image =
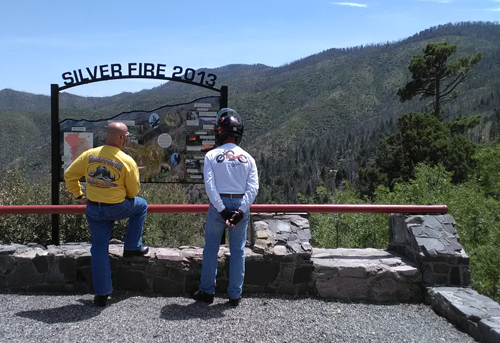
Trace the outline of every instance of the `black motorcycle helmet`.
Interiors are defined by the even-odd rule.
[[[230,136],[236,137],[236,143],[238,146],[241,141],[244,129],[242,120],[240,116],[237,112],[230,108],[222,108],[218,113],[216,118],[214,127],[215,135],[215,141],[217,146],[222,145],[226,138]]]

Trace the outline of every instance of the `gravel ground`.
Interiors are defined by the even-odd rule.
[[[0,293],[0,342],[72,342],[197,342],[340,342],[344,343],[363,342],[416,342],[420,343],[447,342],[459,343],[476,342],[468,335],[460,331],[426,305],[414,304],[380,305],[331,301],[301,297],[275,296],[256,294],[247,295],[236,308],[230,307],[225,298],[217,297],[212,305],[199,304],[187,297],[166,297],[127,292],[120,292],[111,297],[105,309],[92,306],[93,295],[29,294],[18,294]]]

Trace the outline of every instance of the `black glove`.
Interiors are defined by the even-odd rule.
[[[221,211],[220,214],[224,220],[225,221],[226,221],[232,217],[234,213],[234,212],[231,211],[226,208],[223,208],[225,209]]]
[[[236,226],[242,219],[244,215],[244,212],[240,210],[238,210],[233,212],[231,217],[229,220],[229,221],[231,224]]]

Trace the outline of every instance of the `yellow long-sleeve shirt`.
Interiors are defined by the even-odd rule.
[[[135,161],[128,155],[116,147],[105,145],[97,148],[90,149],[82,153],[68,168],[64,173],[64,177],[67,189],[76,197],[82,195],[81,186],[79,181],[82,176],[85,176],[86,182],[86,197],[90,200],[95,202],[112,203],[112,204],[122,202],[127,198],[133,198],[138,194],[140,186],[138,166]]]

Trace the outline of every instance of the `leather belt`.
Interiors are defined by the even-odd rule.
[[[116,205],[118,204],[104,203],[100,202],[96,202],[89,200],[87,200],[87,204],[93,205],[96,206],[109,206]]]
[[[221,197],[236,198],[243,198],[244,196],[244,194],[220,194]]]

